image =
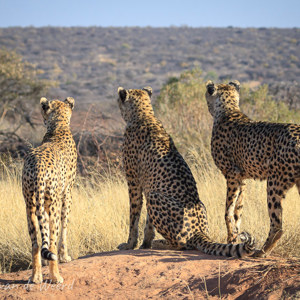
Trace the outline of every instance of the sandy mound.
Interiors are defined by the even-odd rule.
[[[65,280],[64,284],[47,284],[48,267],[43,267],[44,283],[38,285],[28,284],[27,280],[31,274],[31,270],[1,275],[0,284],[0,299],[11,299],[158,299],[221,299],[272,299],[300,299],[300,260],[285,260],[276,258],[260,259],[249,259],[239,260],[208,256],[195,251],[133,250],[135,251],[117,251],[103,253],[81,258],[67,264],[60,264],[60,271]]]

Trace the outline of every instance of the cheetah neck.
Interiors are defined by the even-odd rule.
[[[239,110],[231,110],[221,111],[215,114],[213,127],[216,128],[220,126],[222,127],[225,123],[227,124],[228,122],[233,123],[252,123],[253,121],[246,115],[238,109]]]
[[[43,139],[43,143],[47,141],[53,140],[59,138],[57,139],[62,139],[66,136],[67,136],[71,133],[69,125],[65,124],[52,124],[52,126],[48,126],[47,129],[47,131]]]
[[[140,116],[140,118],[137,118],[127,123],[127,130],[133,132],[137,133],[135,132],[143,131],[147,130],[147,134],[155,136],[159,136],[160,138],[165,140],[169,140],[169,136],[166,132],[160,120],[155,117],[154,113],[152,114],[147,114],[143,116]]]
[[[236,116],[242,114],[243,114],[240,110],[239,106],[234,104],[225,104],[221,102],[220,102],[216,104],[214,116],[214,121],[217,122],[225,117],[229,117]]]
[[[144,110],[146,109],[139,109],[128,119],[131,120],[127,123],[130,125],[140,124],[147,123],[153,123],[157,122],[157,120],[154,114],[154,111],[150,109]]]

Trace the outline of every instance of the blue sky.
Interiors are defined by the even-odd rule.
[[[181,26],[185,25],[195,27],[225,27],[229,26],[242,27],[300,27],[300,0],[208,0],[204,1],[200,0],[157,0],[147,1],[125,0],[121,1],[107,0],[72,0],[0,0],[0,27],[19,26],[139,26],[165,27],[168,26]]]

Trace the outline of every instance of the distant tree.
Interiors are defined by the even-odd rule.
[[[37,76],[43,72],[37,69],[34,65],[23,60],[21,56],[13,51],[10,51],[6,49],[0,49],[0,141],[13,141],[15,140],[22,141],[22,139],[18,133],[19,129],[25,125],[34,127],[34,123],[32,121],[32,114],[39,102],[38,99],[47,92],[47,89],[55,83],[39,79]]]

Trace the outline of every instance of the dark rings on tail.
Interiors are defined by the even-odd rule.
[[[56,261],[57,260],[57,256],[46,248],[42,248],[41,253],[42,258],[48,260],[52,261]]]

